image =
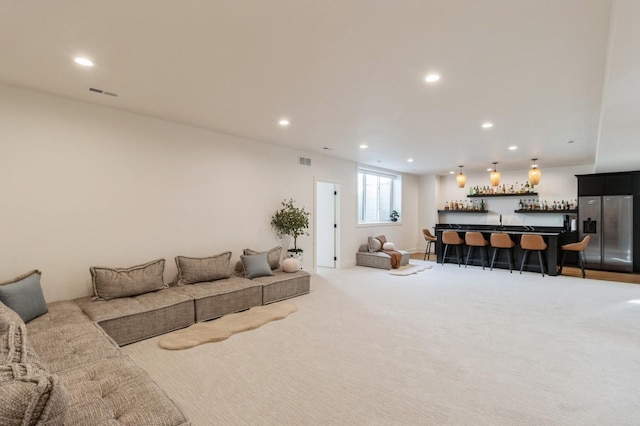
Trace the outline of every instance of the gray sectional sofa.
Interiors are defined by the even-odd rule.
[[[364,244],[359,247],[359,249],[356,255],[356,265],[391,270],[391,256],[381,251],[370,252],[368,244]],[[400,266],[404,266],[408,264],[410,260],[410,252],[401,250],[399,251],[402,255]]]
[[[177,406],[134,361],[120,352],[119,345],[124,345],[165,333],[230,313],[308,293],[310,289],[310,274],[304,271],[290,273],[274,270],[270,274],[252,279],[234,275],[212,281],[173,286],[139,294],[102,300],[96,296],[46,304],[48,312],[26,323],[11,309],[0,302],[0,425],[82,425],[107,424],[138,425],[190,425],[189,421]],[[141,267],[121,270],[137,276]],[[142,266],[156,265],[157,261]]]

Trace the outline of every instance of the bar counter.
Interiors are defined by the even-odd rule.
[[[458,232],[463,241],[467,231],[481,232],[488,242],[492,233],[504,233],[509,234],[516,245],[513,247],[515,267],[519,270],[524,251],[520,247],[520,236],[526,234],[536,234],[541,235],[547,244],[546,257],[546,273],[552,276],[556,276],[559,263],[560,246],[568,243],[577,241],[577,232],[568,232],[562,227],[534,226],[512,226],[457,224],[436,224],[435,231],[437,239],[436,246],[437,262],[442,262],[443,247],[442,240],[442,231],[451,230]],[[540,271],[536,255],[530,256],[525,267],[527,271]],[[508,262],[506,253],[502,252],[496,260],[495,268],[503,268],[508,269]],[[470,259],[469,264],[481,266],[482,262],[479,250],[474,250],[473,259]],[[492,250],[489,244],[489,264],[492,256]],[[448,262],[454,262],[454,256],[448,256]],[[569,259],[565,264],[569,265],[574,263],[573,259]],[[466,258],[463,249],[463,262]]]

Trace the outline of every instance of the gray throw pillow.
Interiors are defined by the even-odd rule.
[[[244,249],[243,254],[246,255],[253,255],[262,253],[266,253],[269,265],[272,270],[278,269],[280,266],[280,261],[282,250],[282,246],[277,246],[266,252],[260,252],[249,249]]]
[[[99,300],[108,300],[116,298],[134,296],[162,289],[168,287],[164,282],[163,273],[164,271],[165,259],[160,259],[141,265],[125,268],[91,267],[90,269],[95,296]]]
[[[249,255],[242,255],[241,258],[244,267],[245,273],[246,278],[252,279],[257,277],[266,276],[272,276],[273,274],[268,262],[268,257],[267,253],[259,253],[261,254]]]
[[[178,270],[178,280],[177,285],[182,286],[202,282],[208,282],[227,278],[231,276],[230,261],[232,252],[224,252],[211,257],[201,258],[193,258],[181,256],[177,256],[175,259]]]
[[[40,283],[41,271],[34,270],[11,280],[0,284],[0,301],[17,313],[25,323],[48,312]]]

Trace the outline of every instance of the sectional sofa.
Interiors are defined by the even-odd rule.
[[[376,237],[368,237],[368,243],[361,245],[356,254],[356,266],[364,266],[389,270],[392,268],[392,262],[391,255],[384,251],[387,250],[391,250],[399,253],[400,259],[398,266],[404,266],[410,263],[410,252],[402,250],[395,250],[395,245],[387,246],[385,244],[393,244],[387,242],[385,236],[381,235]]]
[[[202,259],[186,258],[176,259],[179,271],[177,283],[149,291],[163,275],[164,259],[127,269],[91,268],[95,296],[50,303],[43,308],[47,312],[26,322],[12,309],[0,302],[0,425],[81,425],[106,424],[139,425],[190,425],[189,421],[178,407],[133,360],[120,352],[118,347],[230,313],[308,293],[310,289],[310,274],[300,270],[289,273],[271,267],[276,266],[275,253],[250,255],[235,274],[229,268],[230,253]],[[21,286],[24,280],[18,280],[6,286]],[[258,274],[252,262],[260,258]],[[120,295],[132,290],[141,294]],[[264,268],[263,259],[273,260]],[[209,282],[196,280],[217,277]]]

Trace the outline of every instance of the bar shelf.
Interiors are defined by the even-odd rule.
[[[484,213],[488,213],[488,211],[486,210],[437,210],[438,213]]]
[[[576,214],[577,210],[574,209],[570,210],[563,210],[565,209],[557,210],[559,209],[553,210],[526,210],[522,209],[524,210],[514,210],[514,213],[524,213],[545,214]]]
[[[537,193],[509,193],[505,194],[496,194],[474,195],[468,195],[465,197],[470,198],[482,198],[503,197],[514,197],[525,198],[531,196],[536,196],[539,194]]]

